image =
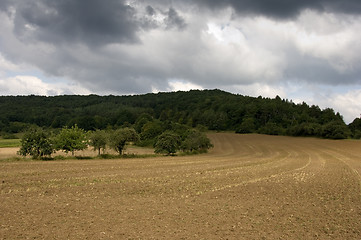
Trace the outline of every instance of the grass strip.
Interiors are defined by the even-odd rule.
[[[0,148],[4,148],[19,147],[21,146],[21,139],[0,139]]]

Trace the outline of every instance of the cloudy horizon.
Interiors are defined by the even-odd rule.
[[[5,0],[0,2],[0,95],[47,95],[80,94],[117,95],[140,94],[153,92],[198,89],[218,89],[247,96],[280,97],[298,103],[303,101],[310,105],[318,105],[323,109],[329,107],[342,114],[347,124],[361,115],[361,43],[359,30],[361,26],[361,2],[356,0],[315,0],[297,1],[261,0],[256,1],[242,0],[215,1],[211,0],[171,0],[167,1],[151,0],[110,0],[106,2],[98,0],[27,0]]]

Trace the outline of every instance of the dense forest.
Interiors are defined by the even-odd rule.
[[[320,110],[319,106],[310,106],[305,103],[297,104],[279,97],[272,98],[252,97],[233,94],[215,89],[217,90],[194,90],[187,92],[178,92],[123,96],[101,96],[93,95],[83,96],[71,95],[47,97],[43,96],[0,96],[0,131],[1,135],[23,132],[30,126],[39,126],[45,128],[57,129],[67,126],[74,126],[75,124],[85,130],[105,129],[131,126],[144,135],[151,134],[168,124],[177,124],[204,129],[222,131],[234,131],[238,133],[257,133],[277,135],[306,136],[313,136],[336,139],[361,137],[361,121],[358,117],[349,125],[345,124],[341,115],[330,108]]]

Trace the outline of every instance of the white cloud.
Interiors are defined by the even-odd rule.
[[[230,87],[224,90],[234,93],[239,93],[243,95],[253,96],[255,97],[259,96],[273,98],[277,96],[277,95],[281,97],[282,98],[287,98],[286,90],[284,87],[258,83],[253,83],[255,84],[243,85],[235,85]]]
[[[38,78],[34,76],[24,76],[18,75],[20,76],[11,77],[3,79],[0,79],[0,95],[30,95],[30,94],[47,96],[51,95],[74,94],[90,94],[91,92],[85,89],[77,84],[51,83],[47,83]]]
[[[305,102],[310,105],[318,105],[321,109],[330,108],[334,109],[335,112],[339,112],[344,118],[344,120],[347,124],[353,121],[355,118],[360,117],[361,111],[361,85],[355,85],[347,87],[329,86],[317,84],[307,84],[303,84],[293,85],[293,91],[287,91],[287,98],[293,100],[293,102],[298,103]]]
[[[277,54],[261,45],[255,45],[252,39],[247,38],[247,33],[242,32],[237,26],[230,23],[225,26],[221,23],[217,24],[213,23],[209,23],[208,26],[207,35],[203,34],[201,40],[208,50],[200,55],[201,61],[200,68],[210,73],[209,74],[208,78],[215,78],[223,82],[227,82],[228,84],[247,83],[258,81],[262,78],[262,82],[278,81],[282,76],[282,71],[284,68],[284,59],[282,54]]]
[[[361,57],[359,53],[361,50],[361,46],[358,29],[361,29],[361,18],[352,16],[346,17],[331,13],[322,13],[322,14],[310,11],[305,11],[300,17],[292,31],[295,43],[297,47],[302,54],[305,54],[326,60],[340,73],[344,73],[349,71],[353,71],[355,67],[358,67]]]
[[[328,97],[328,103],[329,101],[331,107],[342,114],[346,123],[349,123],[353,121],[356,117],[360,117],[361,115],[361,89],[356,89],[358,90],[351,90],[344,94],[339,94],[335,93]]]
[[[160,89],[154,86],[152,86],[152,93],[156,93],[164,91],[172,92],[179,91],[188,91],[197,89],[201,90],[204,89],[200,86],[184,80],[174,79],[172,79],[168,81],[168,87]]]
[[[186,91],[198,89],[202,90],[203,88],[201,86],[194,84],[193,83],[180,80],[170,80],[169,83],[169,91]]]

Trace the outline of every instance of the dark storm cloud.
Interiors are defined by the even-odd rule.
[[[149,5],[146,7],[146,13],[151,16],[155,15],[156,12],[155,11],[153,7]]]
[[[349,14],[357,14],[357,15],[361,14],[361,1],[357,0],[332,0],[326,1],[328,0],[324,0],[323,3],[324,6],[326,11],[330,11],[335,12]]]
[[[325,11],[341,13],[352,14],[361,14],[361,1],[357,0],[287,0],[226,0],[222,1],[214,0],[198,0],[194,2],[196,2],[200,5],[215,10],[226,7],[231,7],[235,9],[236,13],[241,14],[259,15],[263,15],[269,17],[279,19],[286,19],[295,17],[301,12],[306,9],[309,9],[319,11]]]
[[[168,6],[161,6],[161,8],[154,8],[153,6],[149,5],[145,7],[145,12],[144,16],[140,17],[140,19],[141,27],[146,30],[158,28],[162,28],[166,30],[178,30],[180,31],[185,29],[187,25],[185,19],[179,14],[177,10],[172,7],[168,8],[166,7]],[[161,21],[159,20],[162,19]]]
[[[9,1],[7,0],[2,0],[4,1],[0,1],[0,10],[6,11],[9,5]]]
[[[289,53],[288,61],[288,66],[284,73],[284,77],[287,79],[292,79],[297,81],[302,79],[312,83],[313,82],[337,86],[337,85],[360,84],[361,82],[360,76],[361,74],[361,68],[357,66],[347,72],[342,73],[338,71],[334,68],[330,66],[330,63],[326,60],[310,56],[302,56],[296,53]],[[304,70],[307,69],[307,71]]]
[[[72,42],[86,43],[89,45],[95,45],[119,42],[121,43],[128,42],[138,42],[137,33],[139,29],[139,24],[134,16],[137,10],[119,0],[108,0],[105,5],[103,1],[95,0],[79,0],[75,1],[71,0],[42,0],[38,1],[30,1],[18,2],[15,18],[15,31],[19,37],[24,37],[31,38],[42,41],[51,42],[52,44]],[[30,32],[29,26],[32,28]]]
[[[275,36],[266,37],[258,32],[257,39],[248,40],[245,33],[241,41],[227,45],[227,41],[218,42],[216,34],[210,33],[208,23],[225,13],[215,14],[207,9],[220,10],[230,6],[238,16],[265,16],[286,21],[296,16],[306,9],[321,11],[330,11],[357,14],[360,8],[360,2],[349,0],[344,1],[308,0],[301,1],[271,0],[256,1],[246,0],[226,0],[222,1],[202,0],[165,1],[161,0],[131,1],[132,6],[121,0],[11,0],[0,0],[0,8],[8,13],[8,24],[0,24],[8,32],[0,34],[0,50],[6,58],[15,63],[26,63],[35,66],[49,76],[55,76],[73,80],[90,90],[97,92],[139,93],[151,92],[153,87],[165,91],[168,86],[168,80],[177,79],[188,81],[206,88],[265,81],[282,81],[283,75],[286,80],[290,79],[335,84],[346,78],[349,83],[357,81],[361,69],[355,68],[347,73],[338,72],[329,62],[327,58],[322,60],[307,52],[311,57],[307,58],[296,48],[292,54],[289,49],[283,48],[286,42],[274,40],[275,45],[283,45],[276,51],[267,49],[266,40]],[[284,63],[275,56],[281,55],[285,58]],[[254,25],[250,25],[248,32],[252,33]],[[243,36],[238,30],[234,26],[234,32]],[[294,48],[295,44],[290,42],[290,49]],[[253,31],[262,31],[262,26]],[[271,77],[267,80],[268,71]],[[233,19],[241,22],[243,19]]]
[[[100,46],[111,43],[140,43],[138,35],[139,31],[162,27],[166,29],[172,29],[183,30],[186,26],[186,22],[176,9],[168,6],[162,7],[169,10],[158,10],[149,5],[145,7],[145,13],[142,15],[141,11],[135,7],[128,5],[122,0],[107,0],[106,2],[99,0],[30,0],[28,1],[13,1],[12,4],[16,10],[14,17],[15,26],[14,30],[18,37],[24,41],[39,41],[48,42],[54,45],[62,44],[75,43],[87,44],[92,47]],[[163,27],[153,19],[157,11],[164,15]],[[6,1],[2,1],[0,6],[3,11],[8,11],[10,4]]]
[[[171,8],[170,8],[167,14],[167,18],[165,20],[166,26],[167,29],[171,29],[175,28],[181,30],[185,28],[186,26],[185,20],[179,15],[175,9]]]

